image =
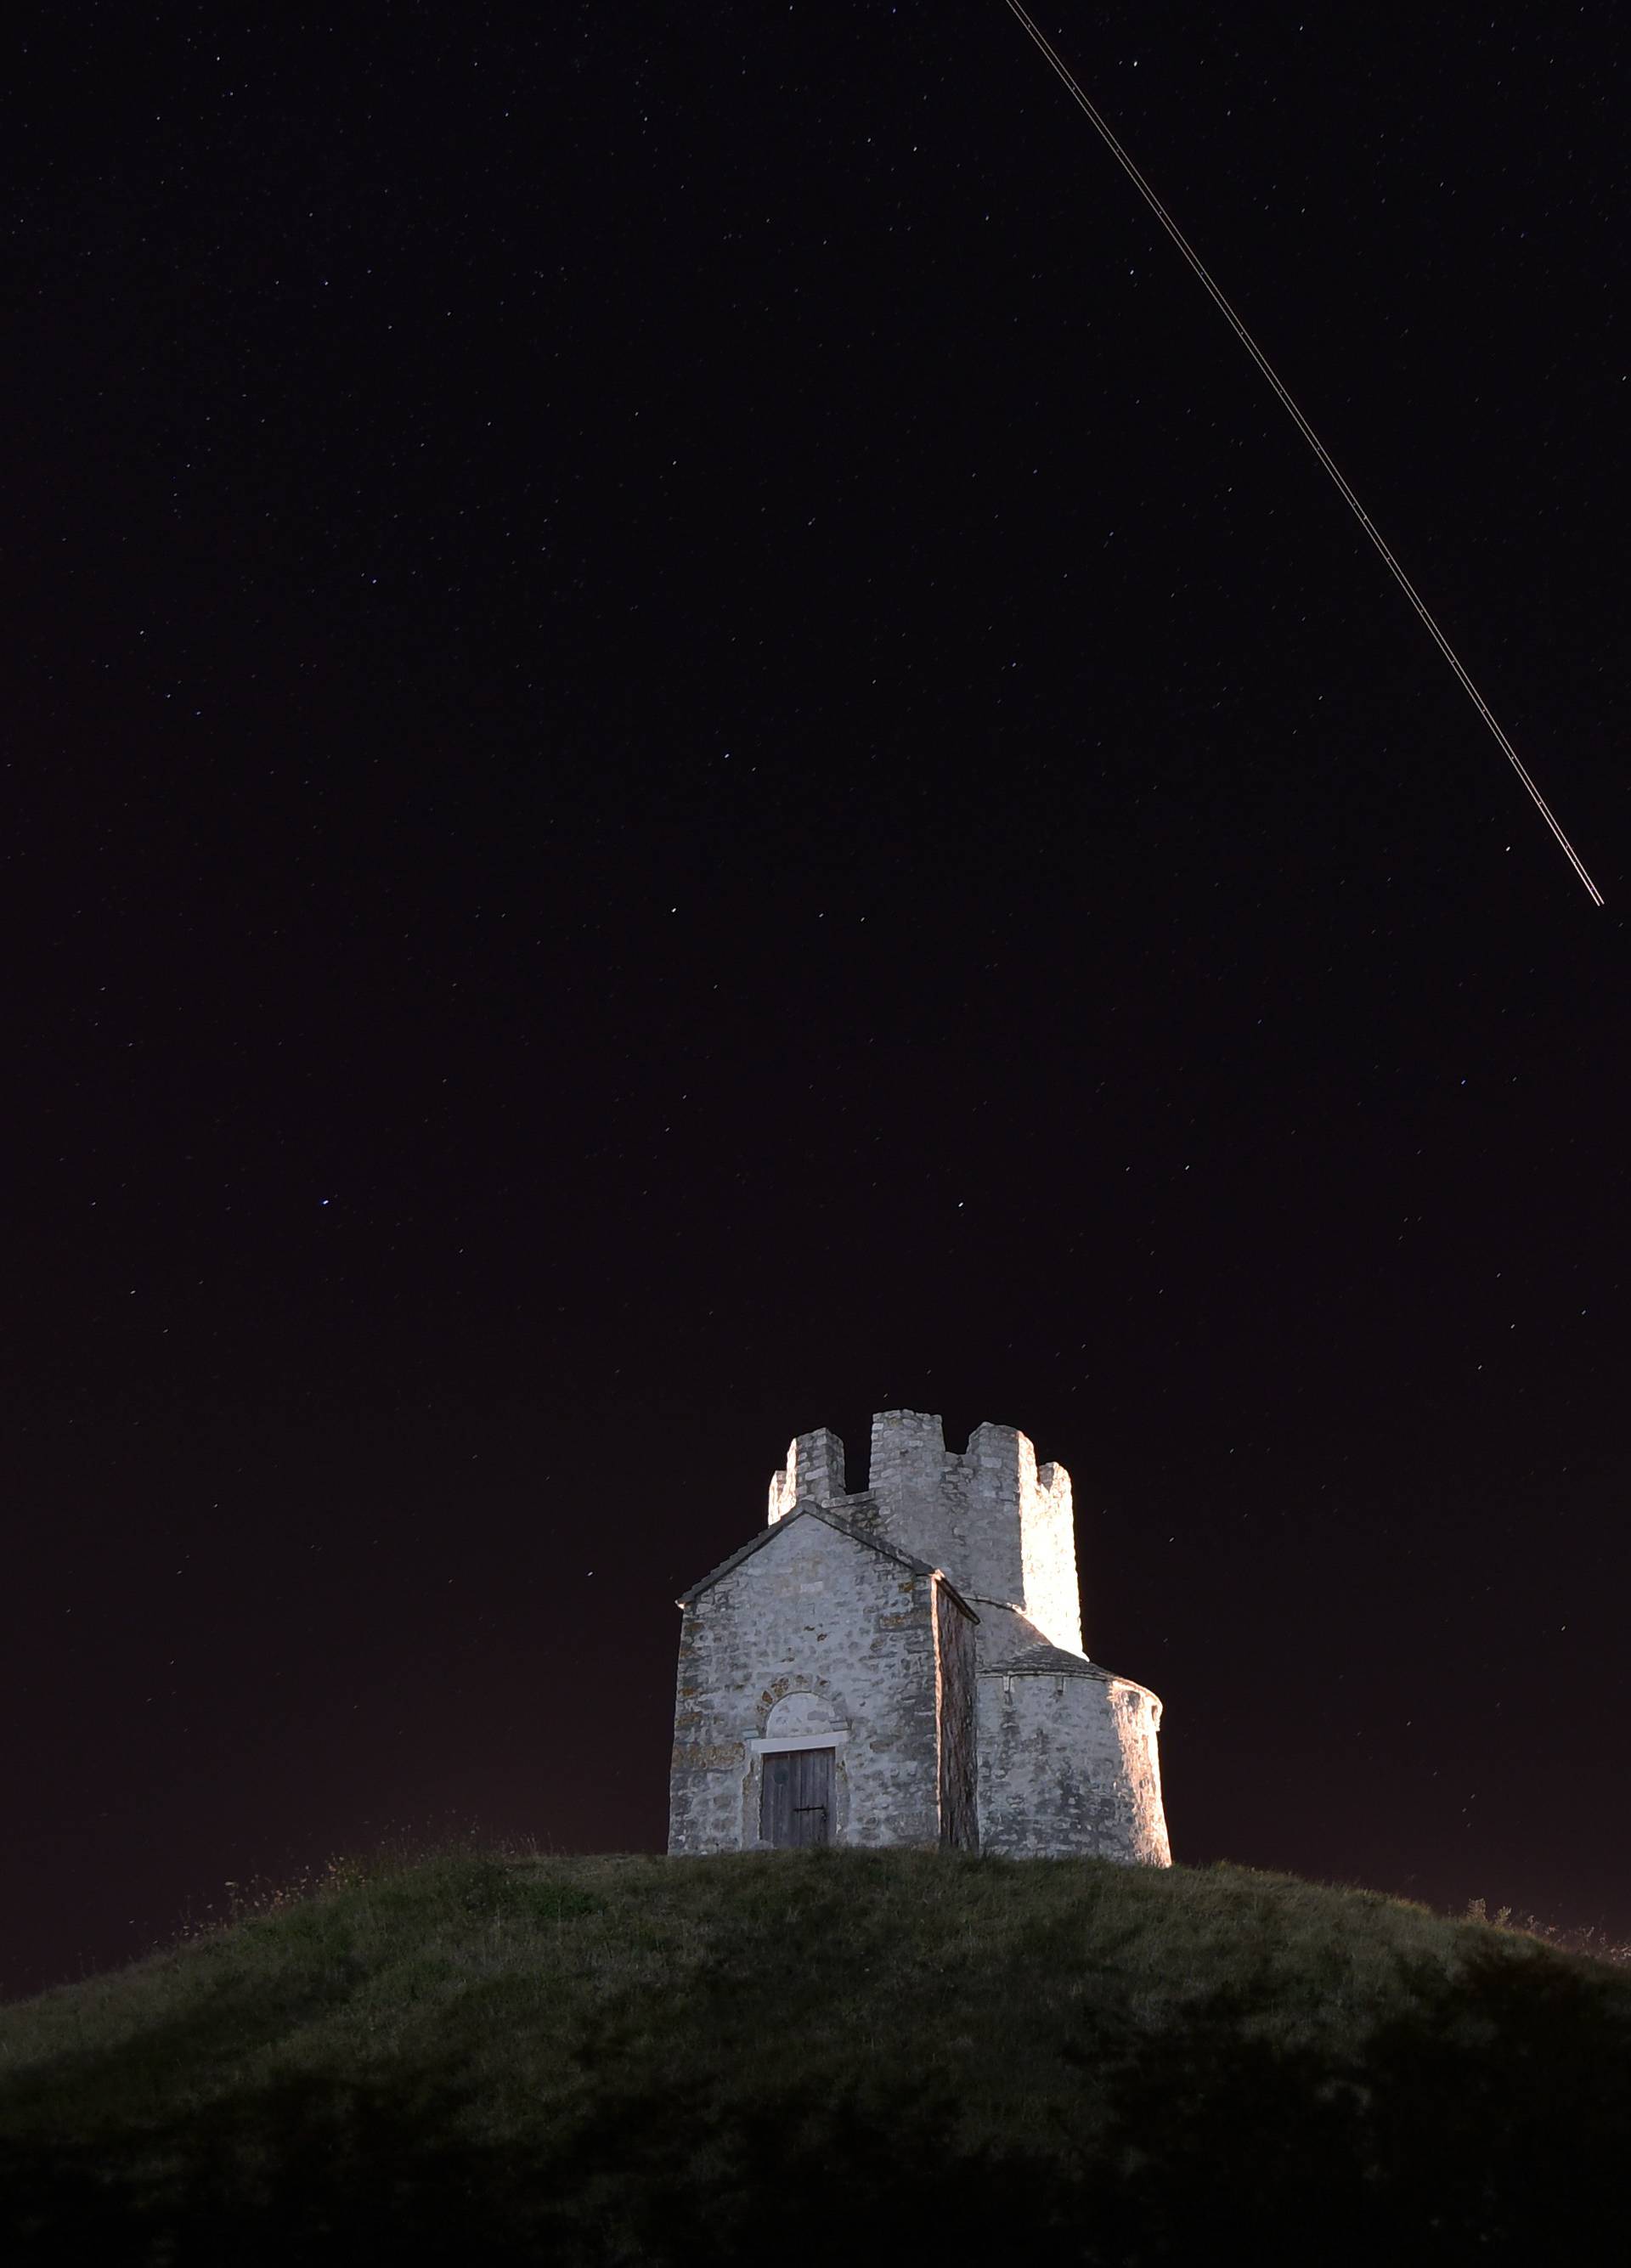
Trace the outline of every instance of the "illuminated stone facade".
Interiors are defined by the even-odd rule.
[[[668,1842],[675,1854],[753,1848],[786,1841],[872,1845],[928,1845],[1026,1856],[1089,1854],[1151,1865],[1170,1864],[1156,1749],[1162,1704],[1147,1688],[1108,1671],[1083,1653],[1071,1485],[1063,1467],[1037,1464],[1030,1440],[1012,1428],[984,1424],[961,1454],[946,1450],[940,1418],[895,1410],[873,1418],[869,1487],[847,1492],[843,1444],[829,1431],[798,1436],[771,1485],[767,1529],[683,1596]]]

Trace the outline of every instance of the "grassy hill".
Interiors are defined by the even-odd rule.
[[[1528,1936],[1369,1895],[1225,1867],[1161,1873],[1099,1864],[817,1852],[698,1860],[479,1857],[336,1867],[325,1886],[132,1966],[0,2011],[0,2258],[217,2267],[338,2260],[796,2263],[867,2259],[877,2232],[903,2256],[1125,2264],[1211,2260],[1245,2240],[1258,2261],[1596,2259],[1620,2221],[1631,2127],[1631,1972],[1565,1955]]]

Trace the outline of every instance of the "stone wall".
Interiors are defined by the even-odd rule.
[[[934,1588],[939,1678],[940,1743],[940,1825],[942,1847],[971,1851],[978,1849],[976,1624],[947,1583],[936,1581]]]
[[[986,1671],[978,1677],[979,1814],[982,1851],[1015,1856],[1095,1855],[1160,1867],[1171,1864],[1162,1798],[1156,1741],[1160,1704],[1140,1688],[1091,1674],[1005,1674]]]
[[[795,1692],[816,1696],[837,1728],[834,1840],[842,1843],[938,1845],[941,1839],[939,1660],[947,1648],[936,1626],[936,1583],[818,1518],[786,1515],[762,1544],[691,1596],[683,1617],[677,1684],[669,1848],[677,1853],[752,1848],[758,1843],[760,1763],[749,1743],[764,1738],[771,1709]]]

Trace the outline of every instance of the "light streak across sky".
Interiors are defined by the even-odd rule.
[[[1156,196],[1113,132],[1020,0],[1006,0],[1008,6],[1117,160],[1244,347],[1359,522],[1437,646],[1511,766],[1594,903],[1601,908],[1605,900],[1518,754],[1429,610],[1297,404],[1192,246]]]

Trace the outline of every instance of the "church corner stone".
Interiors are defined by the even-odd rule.
[[[1144,1686],[1104,1669],[1083,1652],[1070,1476],[1059,1464],[1038,1465],[1030,1440],[1009,1426],[980,1425],[962,1454],[947,1449],[939,1417],[897,1410],[873,1418],[868,1487],[848,1491],[844,1444],[826,1429],[796,1437],[770,1486],[766,1528],[683,1596],[671,1770],[669,1850],[676,1855],[802,1845],[922,1846],[1031,1856],[1094,1855],[1153,1866],[1171,1863],[1158,1769],[1161,1701]]]

